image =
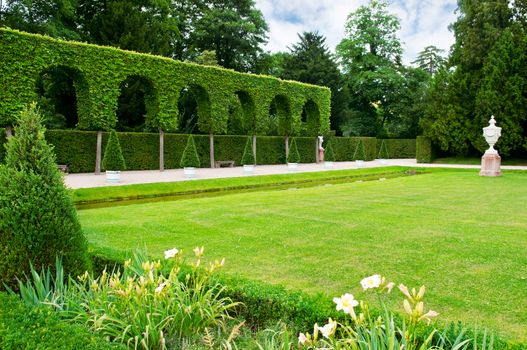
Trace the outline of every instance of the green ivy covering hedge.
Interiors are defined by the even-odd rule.
[[[251,132],[265,133],[270,126],[269,109],[274,100],[277,104],[279,119],[278,127],[282,134],[298,134],[304,127],[312,136],[329,132],[330,100],[331,93],[328,88],[277,79],[273,77],[240,73],[226,69],[176,61],[169,58],[76,42],[70,42],[4,28],[0,28],[0,104],[0,126],[11,125],[14,117],[24,106],[38,98],[35,86],[40,74],[52,68],[63,67],[72,71],[76,91],[79,120],[78,127],[83,130],[110,130],[116,126],[116,112],[121,83],[131,76],[139,76],[148,81],[152,87],[145,97],[147,113],[146,124],[151,128],[175,131],[177,127],[179,93],[182,89],[188,88],[195,94],[198,105],[198,128],[205,133],[223,134],[227,132],[229,109],[235,101],[239,101]],[[302,125],[301,114],[305,108],[307,115],[307,125]]]
[[[0,293],[0,338],[0,349],[55,349],[59,350],[82,349],[106,350],[107,349],[126,349],[126,346],[119,344],[113,344],[108,342],[101,337],[91,333],[81,325],[72,324],[60,319],[57,312],[48,307],[35,307],[24,304],[18,297],[9,295],[5,293]]]
[[[383,140],[387,147],[388,154],[391,159],[411,158],[415,158],[416,154],[416,139],[377,139],[377,152],[375,158],[378,158],[379,151]]]
[[[416,140],[416,155],[417,163],[431,163],[433,159],[431,139],[427,137],[423,136],[418,136]]]

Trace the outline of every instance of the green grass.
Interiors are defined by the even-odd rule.
[[[473,165],[481,165],[481,158],[475,157],[446,157],[444,158],[440,158],[434,159],[433,163],[440,164],[452,164]],[[502,165],[512,165],[527,166],[527,159],[517,158],[502,158]]]
[[[76,204],[84,204],[108,202],[124,200],[171,196],[188,195],[208,192],[208,193],[281,186],[295,184],[299,184],[329,180],[343,180],[358,177],[367,177],[371,175],[384,175],[400,176],[408,167],[387,167],[343,170],[285,174],[231,178],[211,179],[188,181],[142,184],[79,189],[73,190],[73,198]]]
[[[364,298],[358,282],[364,277],[376,273],[383,274],[393,281],[415,287],[425,283],[427,287],[427,306],[441,313],[442,319],[465,321],[467,326],[485,326],[522,341],[527,341],[527,217],[527,172],[506,172],[499,178],[479,177],[476,170],[443,170],[424,175],[400,177],[383,181],[357,182],[288,190],[232,194],[223,196],[79,211],[83,227],[91,244],[97,249],[119,252],[146,245],[150,253],[161,257],[164,250],[174,247],[182,248],[189,254],[194,246],[204,245],[210,258],[226,257],[226,271],[310,292],[325,292],[328,297],[350,292]],[[394,295],[397,304],[403,300],[399,295]]]

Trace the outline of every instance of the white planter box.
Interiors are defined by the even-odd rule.
[[[196,176],[196,168],[194,167],[184,167],[184,174],[186,178],[195,178]]]
[[[298,168],[298,163],[287,163],[289,171],[296,171]]]
[[[363,167],[364,165],[364,161],[362,160],[356,160],[355,162],[357,167]]]
[[[253,174],[254,170],[254,165],[250,164],[251,165],[243,165],[243,169],[245,174],[248,175],[249,175]]]
[[[330,169],[328,168],[333,168],[334,166],[334,162],[330,161],[325,161],[324,163],[324,167]]]
[[[120,182],[120,171],[111,171],[107,170],[106,173],[106,181],[108,182],[115,183]]]

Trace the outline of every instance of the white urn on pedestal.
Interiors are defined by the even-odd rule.
[[[482,163],[480,172],[480,176],[501,176],[501,158],[498,153],[498,152],[494,147],[501,135],[501,129],[503,128],[495,126],[496,122],[493,115],[489,121],[489,126],[483,128],[483,135],[486,141],[489,145],[489,149],[487,149],[482,157]]]

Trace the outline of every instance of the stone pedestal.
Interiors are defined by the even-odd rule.
[[[490,176],[494,177],[497,176],[501,176],[501,157],[497,154],[484,154],[482,157],[482,161],[480,173],[480,176]]]
[[[324,162],[325,150],[323,149],[319,149],[318,156],[319,154],[318,158],[318,162]]]

